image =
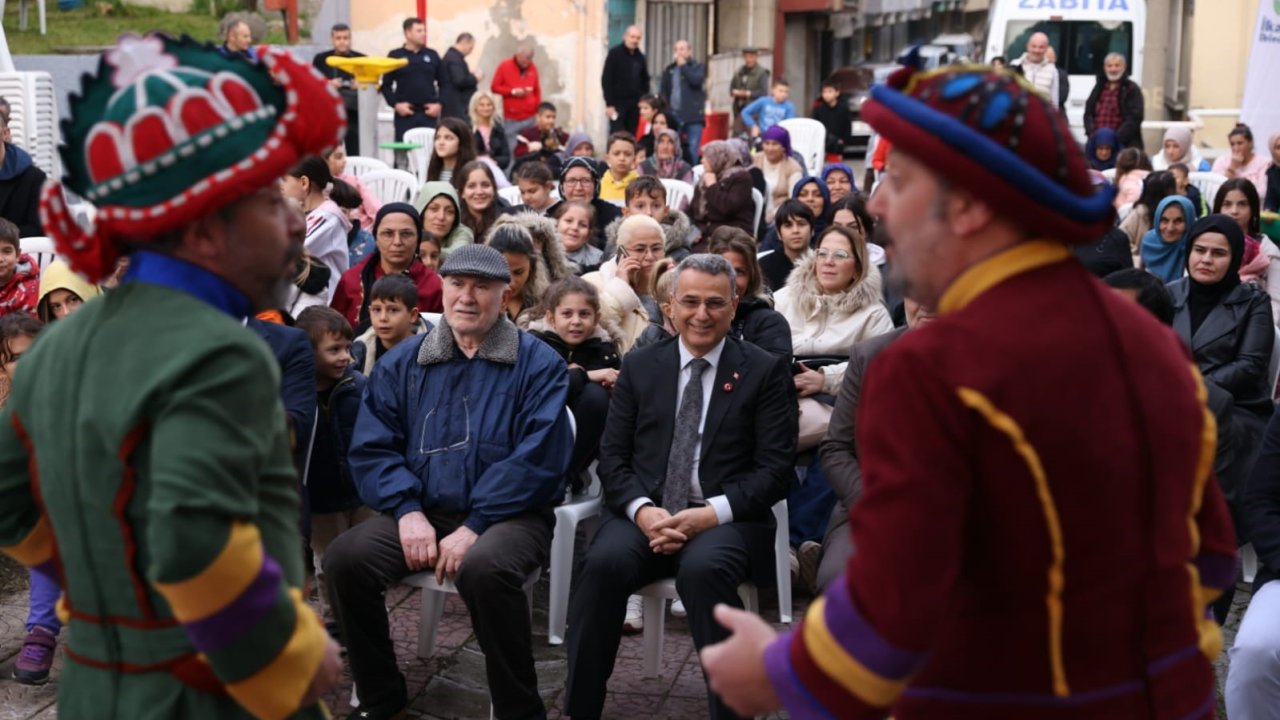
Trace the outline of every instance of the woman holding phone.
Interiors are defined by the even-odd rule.
[[[617,230],[617,255],[602,265],[599,270],[585,275],[583,279],[594,285],[600,292],[602,316],[617,323],[624,334],[619,349],[625,355],[650,322],[661,322],[661,311],[653,295],[653,269],[665,253],[665,238],[662,227],[655,219],[642,215],[633,215],[624,219]]]

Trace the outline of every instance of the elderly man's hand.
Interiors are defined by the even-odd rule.
[[[415,572],[436,565],[438,552],[435,531],[423,512],[410,512],[399,519],[399,535],[407,568]]]
[[[782,706],[765,669],[764,658],[765,649],[776,640],[776,632],[757,615],[720,604],[714,608],[715,619],[732,634],[729,638],[717,644],[706,647],[700,652],[700,658],[711,689],[731,708],[741,716],[764,715]]]
[[[717,525],[719,521],[714,508],[707,506],[683,510],[655,524],[652,529],[658,534],[651,536],[650,546],[655,553],[670,554],[677,552],[696,535]]]
[[[437,581],[442,583],[446,575],[451,578],[455,576],[467,552],[475,543],[478,538],[476,533],[464,525],[440,541],[440,559],[435,568]]]

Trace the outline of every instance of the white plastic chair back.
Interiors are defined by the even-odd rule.
[[[821,122],[808,118],[790,118],[782,121],[778,124],[789,132],[792,150],[803,156],[807,174],[816,175],[820,173],[825,155],[825,142],[826,130]]]
[[[499,197],[509,205],[513,207],[524,203],[523,202],[519,186],[512,186],[498,190]]]
[[[1188,183],[1195,186],[1199,189],[1204,200],[1207,205],[1212,208],[1218,191],[1222,184],[1226,182],[1228,178],[1218,174],[1210,172],[1193,172],[1188,174]]]
[[[31,255],[41,270],[47,268],[57,257],[54,242],[51,238],[43,236],[33,236],[20,239],[19,244],[22,253]]]
[[[662,179],[661,182],[665,188],[667,193],[667,198],[666,203],[669,208],[677,209],[682,211],[687,208],[692,199],[694,189],[692,185],[683,181],[675,179]]]
[[[416,175],[420,184],[426,182],[427,170],[433,150],[434,136],[436,132],[434,128],[414,128],[406,131],[403,138],[405,143],[414,143],[422,145],[420,149],[407,151],[409,171]]]
[[[360,177],[362,183],[384,204],[394,202],[412,202],[414,192],[419,188],[420,184],[414,175],[405,171],[393,169],[371,171]]]
[[[759,231],[764,214],[765,204],[763,195],[757,188],[752,188],[752,195],[755,208],[754,215],[754,221],[751,234],[755,235]]]
[[[693,185],[696,187],[700,182],[706,168],[703,164],[699,163],[693,167],[692,172]]]
[[[362,180],[365,174],[375,171],[388,170],[392,169],[388,164],[376,158],[357,156],[348,156],[346,164],[346,172]]]
[[[57,150],[61,138],[57,105],[57,96],[51,75],[42,71],[0,73],[0,93],[10,104],[10,116],[9,129],[13,143],[27,151],[31,155],[36,166],[41,168],[50,178],[62,175],[61,157]],[[43,2],[40,2],[43,26]]]

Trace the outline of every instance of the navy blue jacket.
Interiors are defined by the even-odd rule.
[[[425,509],[465,515],[463,523],[479,535],[494,523],[528,511],[551,508],[563,498],[574,439],[565,411],[568,388],[567,365],[550,347],[501,317],[472,359],[456,349],[451,329],[443,322],[428,334],[411,338],[388,351],[372,370],[348,455],[361,498],[370,508],[397,517]]]
[[[293,433],[294,460],[300,474],[303,468],[317,407],[315,387],[315,367],[313,350],[307,333],[296,328],[251,318],[246,325],[267,342],[281,369],[281,396]]]
[[[365,376],[352,367],[348,367],[343,376],[331,390],[327,404],[320,403],[317,392],[319,415],[309,468],[307,489],[312,512],[321,513],[349,511],[359,506],[360,502],[348,462],[348,454],[362,397],[367,383]]]
[[[416,52],[411,52],[403,47],[393,49],[386,56],[395,59],[408,59],[408,65],[387,74],[382,79],[381,92],[388,105],[393,107],[400,102],[408,102],[413,105],[414,114],[420,114],[424,112],[423,104],[440,102],[439,84],[444,81],[444,70],[440,56],[433,50],[425,46]]]

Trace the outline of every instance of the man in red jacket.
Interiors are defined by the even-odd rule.
[[[534,47],[531,41],[525,40],[518,44],[514,55],[498,65],[491,82],[491,91],[503,97],[503,125],[508,147],[516,147],[516,139],[520,132],[534,123],[538,107],[542,101],[541,90],[537,68],[533,63]]]
[[[865,490],[850,514],[854,551],[843,576],[832,582],[793,631],[778,637],[757,617],[722,606],[716,615],[735,635],[701,652],[711,685],[740,715],[762,714],[784,704],[791,718],[924,719],[1153,720],[1214,717],[1214,661],[1223,640],[1206,607],[1235,577],[1235,535],[1212,470],[1216,433],[1204,386],[1187,350],[1168,328],[1091,277],[1068,246],[1090,242],[1112,224],[1112,191],[1092,189],[1085,159],[1057,105],[1011,74],[966,65],[926,74],[907,66],[874,88],[863,117],[893,145],[885,178],[869,206],[893,237],[893,262],[912,298],[939,311],[936,322],[904,335],[869,366],[856,425]]]

